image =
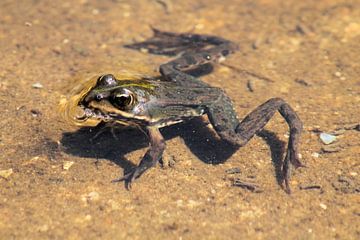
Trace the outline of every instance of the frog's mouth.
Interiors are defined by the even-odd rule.
[[[76,117],[78,121],[85,121],[91,118],[99,120],[106,122],[116,122],[125,125],[137,125],[141,123],[147,122],[146,117],[136,115],[130,112],[123,111],[115,107],[109,102],[106,99],[101,101],[91,101],[86,105],[88,106],[80,105],[82,109],[82,114],[77,116]]]

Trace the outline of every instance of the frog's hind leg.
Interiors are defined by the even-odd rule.
[[[210,63],[219,62],[225,59],[230,54],[237,50],[237,46],[230,41],[216,36],[185,33],[180,34],[167,32],[164,32],[154,29],[154,36],[151,38],[145,41],[124,46],[126,47],[139,50],[144,49],[148,51],[149,53],[163,55],[174,56],[178,55],[178,58],[175,59],[160,66],[160,72],[166,80],[180,83],[183,81],[191,81],[192,79],[187,78],[185,74],[181,74],[181,72],[195,69],[202,65]]]
[[[145,50],[152,54],[172,56],[175,56],[181,53],[188,52],[198,52],[212,45],[212,46],[229,45],[229,51],[235,51],[237,47],[234,44],[227,40],[216,36],[208,35],[204,35],[188,33],[176,33],[161,31],[152,27],[153,32],[153,36],[145,41],[131,44],[124,45],[125,47],[138,50],[144,49]]]
[[[283,100],[279,98],[273,98],[259,106],[249,114],[240,122],[237,119],[230,100],[225,95],[221,95],[218,101],[208,108],[207,113],[210,121],[221,138],[235,145],[242,146],[246,144],[253,136],[261,130],[277,111],[282,115],[288,124],[290,129],[290,133],[286,155],[283,164],[283,173],[285,184],[285,190],[290,194],[289,178],[290,180],[290,163],[297,168],[303,166],[299,160],[298,151],[298,147],[303,124],[293,109]]]

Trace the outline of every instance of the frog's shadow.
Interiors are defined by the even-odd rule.
[[[135,166],[135,165],[124,157],[126,154],[139,149],[148,147],[148,140],[144,133],[135,128],[123,128],[114,130],[116,137],[114,137],[109,128],[94,138],[100,129],[84,127],[74,132],[67,132],[63,134],[61,141],[64,152],[77,156],[95,159],[107,159],[113,162],[123,168],[125,173]],[[161,129],[162,134],[166,140],[179,136],[182,138],[192,153],[205,163],[210,164],[219,164],[224,162],[239,148],[221,140],[216,136],[215,132],[209,129],[206,123],[199,118],[195,118],[187,122],[167,127]],[[281,182],[281,162],[280,158],[283,151],[284,143],[276,137],[274,133],[264,130],[257,134],[264,139],[270,146],[272,154],[272,159],[275,169],[278,181]],[[178,153],[172,154],[168,152],[171,157],[171,155],[176,159]]]

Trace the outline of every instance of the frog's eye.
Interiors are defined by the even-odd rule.
[[[116,94],[111,100],[111,103],[116,107],[120,109],[130,109],[133,105],[135,101],[135,99],[133,95],[129,93],[124,93],[120,94]]]
[[[116,81],[116,77],[115,79],[114,75],[110,74],[106,74],[99,77],[98,81],[98,85],[99,84],[103,86],[115,86],[117,84]]]

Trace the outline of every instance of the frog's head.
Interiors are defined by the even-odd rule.
[[[143,123],[148,121],[146,105],[152,97],[151,92],[152,86],[145,82],[129,80],[118,80],[111,74],[105,74],[98,78],[95,85],[84,94],[78,105],[83,110],[83,114],[80,116],[76,116],[78,121],[90,119],[94,119],[104,121],[115,121],[127,125]]]

